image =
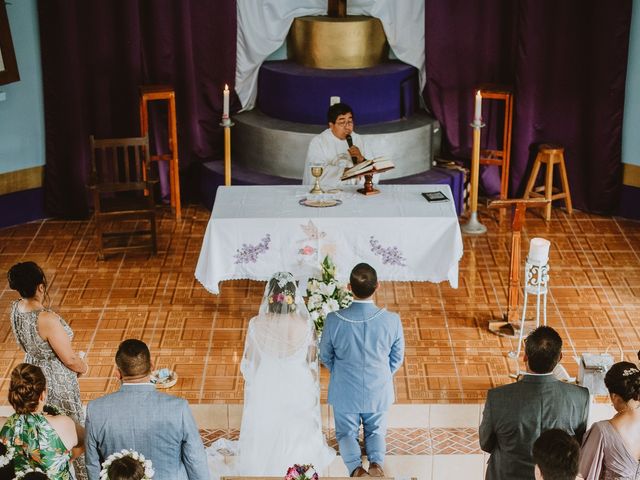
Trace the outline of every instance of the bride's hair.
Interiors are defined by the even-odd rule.
[[[267,287],[268,303],[268,309],[269,313],[285,314],[294,312],[296,308],[296,283],[291,274],[287,272],[277,272],[270,280]]]

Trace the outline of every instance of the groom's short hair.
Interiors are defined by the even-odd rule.
[[[116,364],[121,373],[125,377],[143,376],[149,374],[151,370],[151,361],[150,352],[147,346],[143,341],[136,339],[127,339],[120,344],[115,358]]]
[[[360,263],[352,269],[350,277],[350,283],[351,289],[354,295],[359,298],[367,298],[374,294],[378,284],[377,274],[374,268],[365,263]]]

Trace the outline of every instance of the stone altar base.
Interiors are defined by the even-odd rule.
[[[310,125],[285,121],[272,118],[255,109],[233,116],[235,125],[232,129],[232,169],[238,167],[264,174],[298,180],[302,180],[307,149],[312,138],[328,127],[324,125]],[[372,142],[384,145],[384,151],[394,152],[392,158],[397,168],[383,175],[385,181],[421,173],[430,169],[435,151],[439,151],[441,134],[439,122],[425,113],[418,113],[407,119],[370,125],[356,126],[356,132]]]

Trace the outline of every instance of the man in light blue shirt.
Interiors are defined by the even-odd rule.
[[[186,400],[156,391],[155,385],[150,383],[151,357],[146,343],[136,339],[129,339],[121,342],[116,356],[117,376],[122,382],[120,390],[90,402],[87,409],[85,442],[86,446],[85,459],[90,480],[100,480],[101,463],[112,454],[123,449],[133,449],[152,462],[156,478],[160,480],[210,480],[206,456],[198,429]]]
[[[328,401],[333,407],[336,432],[340,453],[351,476],[385,476],[382,468],[386,449],[385,440],[388,410],[394,401],[393,375],[401,366],[404,356],[404,337],[400,316],[376,306],[371,299],[378,286],[376,271],[368,264],[362,263],[355,266],[351,273],[349,287],[354,295],[354,302],[350,307],[329,314],[326,318],[320,345],[320,359],[330,372]],[[369,472],[362,467],[360,447],[358,441],[360,424],[363,425],[366,452],[369,462]]]

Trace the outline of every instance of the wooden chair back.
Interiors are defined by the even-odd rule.
[[[153,186],[154,182],[150,181],[150,169],[148,137],[115,138],[97,139],[92,135],[90,139],[91,153],[91,167],[89,187],[93,194],[94,212],[99,258],[103,259],[106,253],[145,249],[150,248],[154,254],[157,248],[156,239],[155,205],[153,195]],[[107,231],[107,227],[112,227],[115,221],[130,221],[129,224],[138,225],[134,220],[147,220],[150,227],[143,229]],[[146,244],[132,243],[126,238],[134,235],[143,236],[149,240]],[[115,237],[125,239],[114,246],[107,245],[106,239]]]

